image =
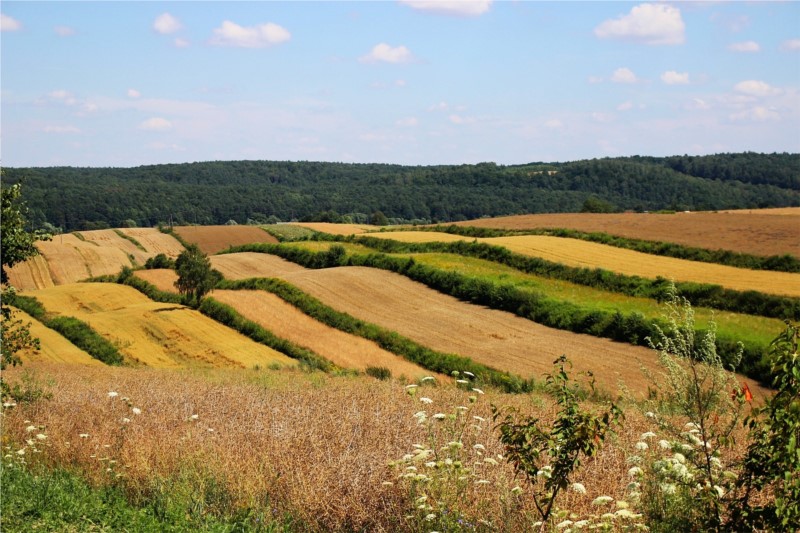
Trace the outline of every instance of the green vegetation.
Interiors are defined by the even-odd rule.
[[[275,224],[273,225],[268,225],[260,226],[263,230],[270,234],[282,242],[287,241],[302,240],[312,238],[317,234],[317,232],[299,225],[285,224]]]
[[[39,301],[31,296],[15,295],[9,299],[8,303],[24,311],[41,322],[46,326],[58,332],[75,345],[85,351],[94,358],[108,365],[122,365],[124,361],[116,346],[95,332],[88,324],[74,317],[64,316],[51,317]]]
[[[195,245],[191,243],[178,257],[175,262],[175,270],[178,276],[175,286],[184,297],[189,301],[199,305],[202,299],[222,278],[222,274],[212,268],[208,257]]]
[[[175,261],[171,259],[163,253],[160,253],[155,256],[148,259],[145,263],[144,268],[149,269],[175,269]]]
[[[491,163],[468,165],[414,166],[307,162],[241,161],[142,166],[133,168],[82,168],[66,167],[5,169],[9,184],[26,177],[25,200],[44,220],[67,231],[124,226],[132,221],[142,228],[172,220],[177,224],[224,224],[232,219],[241,224],[266,219],[289,221],[295,219],[369,221],[370,214],[383,213],[389,223],[421,223],[477,219],[481,217],[540,212],[578,212],[591,197],[622,210],[705,210],[800,205],[800,188],[797,183],[800,154],[720,154],[706,158],[621,158],[588,160],[563,163],[504,166]]]
[[[133,237],[126,234],[118,229],[114,229],[114,232],[119,236],[135,245],[138,249],[142,251],[147,252],[147,250],[138,240]],[[129,227],[128,225],[123,227]]]

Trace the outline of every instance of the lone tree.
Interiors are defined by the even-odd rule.
[[[199,303],[205,294],[212,290],[222,278],[222,274],[211,267],[210,259],[195,245],[191,243],[178,257],[175,262],[175,269],[178,276],[175,286],[179,292],[191,301]]]
[[[4,287],[0,301],[0,347],[2,352],[0,358],[0,369],[4,369],[7,365],[15,365],[21,362],[16,352],[28,348],[38,348],[38,340],[30,335],[29,324],[15,318],[15,312],[7,303],[15,294],[14,288],[9,285],[7,269],[39,253],[35,245],[35,240],[50,240],[50,235],[43,232],[27,232],[26,206],[20,201],[21,185],[17,183],[9,187],[0,189],[1,202],[0,219],[0,257],[2,257],[2,266],[0,270],[0,278]],[[5,393],[6,389],[0,380],[0,388]]]

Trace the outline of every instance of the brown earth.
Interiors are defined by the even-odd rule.
[[[404,376],[415,379],[433,374],[431,372],[379,347],[376,343],[341,331],[326,325],[310,317],[275,295],[264,291],[230,291],[218,290],[210,294],[213,298],[232,307],[245,317],[259,324],[280,337],[307,348],[341,367],[364,371],[368,367],[384,367],[389,369],[394,377]]]
[[[458,222],[457,225],[489,228],[512,229],[565,228],[588,232],[602,232],[629,238],[668,242],[714,250],[721,249],[764,256],[788,254],[800,257],[800,219],[793,215],[800,215],[800,207],[789,210],[758,210],[723,212],[702,212],[667,214],[628,213],[616,214],[598,214],[582,213],[522,215]]]
[[[174,231],[186,242],[197,244],[201,251],[209,255],[214,254],[229,247],[255,243],[278,243],[276,238],[257,226],[235,225],[223,225],[219,226],[174,226]]]

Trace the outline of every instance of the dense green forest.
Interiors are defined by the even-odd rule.
[[[5,168],[5,180],[11,183],[24,180],[24,198],[30,208],[30,219],[35,226],[51,225],[66,231],[107,227],[153,226],[159,223],[191,224],[262,223],[303,219],[322,219],[366,222],[373,214],[382,213],[391,222],[446,222],[492,216],[545,212],[576,212],[587,206],[600,205],[618,210],[704,210],[767,207],[800,206],[800,154],[770,154],[742,153],[695,156],[610,158],[558,163],[535,163],[507,166],[485,163],[470,165],[414,166],[312,162],[226,161],[144,166],[133,168]]]

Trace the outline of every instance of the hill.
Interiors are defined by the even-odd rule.
[[[435,166],[256,161],[207,162],[125,168],[4,168],[9,183],[25,180],[24,194],[34,225],[51,224],[66,230],[155,225],[159,223],[193,224],[260,223],[307,218],[327,222],[367,223],[371,214],[383,213],[391,221],[453,221],[525,213],[580,211],[588,199],[599,199],[603,208],[625,210],[713,210],[743,208],[800,206],[800,193],[797,182],[800,171],[800,154],[722,154],[705,158],[622,158],[506,166],[490,164]]]

